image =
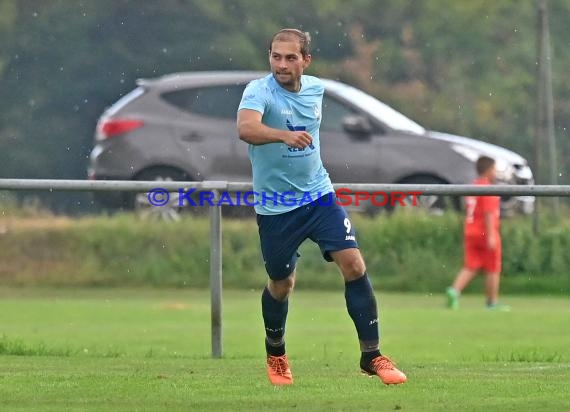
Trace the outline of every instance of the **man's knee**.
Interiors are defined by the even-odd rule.
[[[282,280],[274,280],[270,279],[268,282],[268,289],[273,298],[281,301],[287,299],[289,295],[293,289],[295,284],[295,273],[293,273],[286,278]]]
[[[342,269],[343,274],[346,280],[351,280],[357,279],[365,273],[366,269],[363,260],[360,258],[355,258],[350,260],[346,263]]]
[[[366,271],[365,263],[361,255],[358,251],[354,251],[338,255],[336,260],[345,280],[349,281],[357,279],[361,277]]]

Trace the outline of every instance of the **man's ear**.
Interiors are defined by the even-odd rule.
[[[311,64],[312,60],[312,56],[309,54],[307,54],[304,58],[304,69],[306,69]]]

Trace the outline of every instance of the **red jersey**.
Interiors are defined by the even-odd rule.
[[[491,213],[492,217],[492,227],[494,232],[499,236],[500,218],[500,196],[468,196],[465,198],[466,204],[466,217],[464,227],[465,237],[476,238],[481,238],[486,237],[485,213]],[[477,178],[472,183],[476,185],[491,185],[490,181],[486,178]]]

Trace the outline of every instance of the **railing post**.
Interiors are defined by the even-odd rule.
[[[211,345],[213,358],[221,358],[223,353],[222,348],[222,221],[221,206],[210,206],[210,276],[211,298]],[[214,189],[215,198],[218,198],[218,191]]]

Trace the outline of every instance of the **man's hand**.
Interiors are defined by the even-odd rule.
[[[291,131],[284,135],[283,142],[284,143],[291,147],[300,148],[304,148],[312,144],[313,139],[311,135],[305,131]]]

